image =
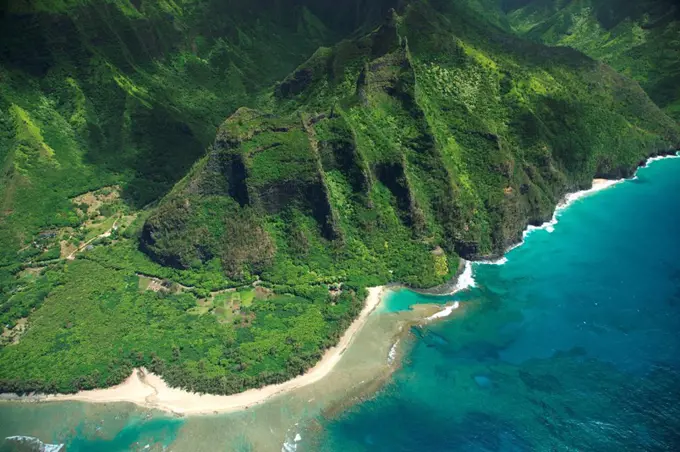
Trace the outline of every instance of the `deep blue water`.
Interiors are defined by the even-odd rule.
[[[402,369],[396,373],[392,382],[374,398],[332,419],[324,419],[315,443],[305,445],[305,450],[342,451],[502,451],[565,450],[624,451],[680,450],[680,159],[665,159],[639,171],[637,180],[627,181],[580,200],[561,213],[553,233],[540,229],[529,234],[524,245],[509,252],[504,265],[474,265],[476,288],[454,296],[464,303],[464,315],[418,329]],[[412,293],[399,291],[389,306],[405,307],[419,298]]]

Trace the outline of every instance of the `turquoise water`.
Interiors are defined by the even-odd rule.
[[[382,301],[381,308],[384,312],[393,313],[410,309],[412,305],[428,303],[431,304],[443,304],[452,299],[450,298],[439,296],[419,294],[415,292],[405,289],[397,289],[387,293]]]
[[[524,245],[508,253],[505,265],[475,265],[476,287],[455,297],[465,303],[465,316],[416,329],[412,350],[392,382],[377,396],[335,418],[322,420],[322,428],[313,443],[302,443],[298,450],[350,451],[491,451],[568,450],[622,451],[680,450],[680,159],[666,159],[639,171],[637,180],[625,182],[576,202],[561,214],[553,233],[542,230],[531,232]],[[414,294],[398,292],[407,302],[391,299],[391,306],[404,306],[414,301]]]
[[[402,367],[375,397],[330,418],[293,419],[282,406],[256,412],[222,417],[178,419],[127,404],[96,405],[79,403],[40,404],[0,404],[0,438],[15,435],[31,436],[52,444],[65,444],[64,451],[259,450],[248,442],[247,434],[280,418],[290,419],[286,450],[307,451],[590,451],[680,450],[680,159],[665,159],[639,171],[637,180],[627,181],[576,202],[560,216],[553,232],[534,230],[522,246],[510,252],[504,265],[474,265],[476,287],[451,297],[425,297],[409,291],[397,291],[384,303],[386,312],[397,312],[417,303],[462,301],[461,312],[446,320],[413,329]],[[10,441],[0,445],[0,451],[37,449],[21,449]]]
[[[180,428],[184,424],[183,420],[166,416],[161,413],[138,408],[131,404],[111,404],[103,405],[74,402],[65,403],[0,405],[0,438],[23,436],[25,440],[6,440],[0,443],[0,452],[27,451],[97,452],[150,451],[164,450],[173,443]],[[35,441],[26,441],[31,437]]]

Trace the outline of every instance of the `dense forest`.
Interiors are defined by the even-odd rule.
[[[581,51],[593,58],[604,62],[621,73],[640,83],[652,100],[676,121],[680,121],[680,18],[680,4],[673,0],[647,0],[628,2],[612,0],[564,1],[526,0],[508,0],[504,4],[507,13],[507,23],[510,29],[524,37],[551,45],[567,46]]]
[[[9,0],[0,14],[0,255],[0,392],[70,392],[120,383],[137,366],[148,366],[172,385],[203,392],[226,394],[288,379],[305,371],[337,340],[360,311],[367,287],[396,281],[419,288],[438,285],[455,275],[460,260],[496,256],[520,239],[523,228],[547,220],[564,193],[589,186],[594,177],[628,177],[646,157],[680,148],[677,108],[677,11],[664,15],[662,0],[619,11],[610,0],[575,2],[469,0],[345,1],[89,0]]]

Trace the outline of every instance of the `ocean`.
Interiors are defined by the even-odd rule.
[[[29,404],[0,404],[0,437],[30,436],[64,451],[186,450],[289,451],[501,451],[680,451],[680,158],[658,160],[639,170],[636,178],[579,199],[558,213],[554,223],[527,233],[524,243],[495,264],[471,264],[463,291],[448,297],[423,296],[407,290],[393,291],[385,302],[384,318],[419,304],[459,302],[460,307],[447,318],[412,327],[409,335],[400,340],[400,366],[376,394],[342,405],[342,409],[312,408],[314,397],[279,398],[245,413],[199,418],[177,418],[125,404],[91,405],[80,403]],[[252,440],[252,432],[272,431],[271,446],[257,446]],[[26,450],[26,440],[6,440],[0,450]],[[386,360],[395,358],[392,348]]]
[[[466,307],[465,315],[416,329],[413,346],[402,368],[376,397],[324,422],[321,433],[309,450],[336,451],[561,451],[625,451],[680,450],[680,159],[665,159],[640,170],[635,180],[626,181],[577,201],[558,214],[557,223],[528,234],[523,245],[509,252],[501,265],[473,265],[475,287],[451,297]]]

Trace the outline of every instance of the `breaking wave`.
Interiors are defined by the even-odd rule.
[[[392,346],[389,351],[388,354],[387,361],[388,365],[389,365],[393,364],[396,358],[398,345],[400,341],[398,339]]]
[[[472,262],[466,260],[464,270],[458,279],[453,291],[454,293],[470,288],[476,287],[473,273]]]
[[[493,265],[501,265],[505,264],[508,260],[507,257],[504,256],[498,259],[492,260],[477,261],[473,263],[476,263],[474,264]],[[520,244],[515,246],[514,246],[506,252],[506,253],[513,249],[517,246],[522,245]]]
[[[297,451],[298,443],[303,439],[299,433],[295,433],[295,434],[291,439],[291,435],[287,435],[288,437],[284,442],[281,449],[281,452],[293,452]],[[298,426],[297,422],[295,425]]]
[[[5,442],[9,441],[13,443],[17,443],[21,445],[30,447],[30,450],[37,452],[59,452],[64,450],[64,444],[50,444],[42,442],[40,439],[34,437],[26,436],[12,436],[5,438]]]
[[[457,301],[452,304],[447,306],[443,309],[432,315],[425,320],[434,320],[447,317],[452,314],[453,311],[459,308],[460,304],[458,301]]]
[[[575,202],[580,199],[615,185],[621,182],[625,181],[625,179],[620,179],[616,180],[604,180],[589,189],[567,194],[562,202],[556,207],[551,220],[546,222],[539,226],[529,225],[523,233],[523,239],[536,230],[545,230],[548,232],[554,232],[555,227],[562,212]]]
[[[606,180],[603,179],[598,181],[599,182],[589,189],[567,194],[562,202],[558,204],[551,220],[546,222],[539,226],[535,226],[529,225],[523,233],[523,240],[531,233],[537,230],[545,230],[548,232],[553,232],[556,224],[561,213],[576,201],[580,199],[618,184],[628,179]],[[680,158],[680,152],[673,155],[651,157],[640,167],[644,167],[653,162],[671,158]],[[518,245],[514,246],[508,251],[522,245],[523,241]],[[637,173],[632,179],[637,179]]]

